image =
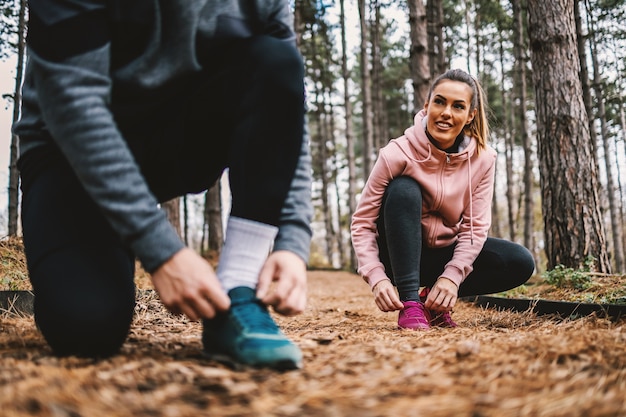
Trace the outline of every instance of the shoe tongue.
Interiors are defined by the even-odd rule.
[[[254,289],[247,287],[237,287],[232,289],[228,292],[229,298],[230,296],[231,301],[240,301],[251,300],[256,298],[256,294]]]

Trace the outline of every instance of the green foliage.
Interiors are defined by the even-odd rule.
[[[547,271],[543,274],[543,278],[550,284],[562,288],[572,288],[580,290],[588,289],[592,283],[592,279],[590,273],[593,270],[596,260],[593,256],[589,255],[578,269],[568,268],[562,265],[557,265],[552,271]]]
[[[26,280],[22,279],[17,280],[12,277],[4,277],[0,279],[0,288],[2,288],[2,291],[18,291],[23,289],[22,286],[22,282]]]
[[[0,0],[0,59],[4,59],[16,52],[17,47],[19,16],[19,2],[11,0]]]
[[[31,288],[28,276],[26,264],[23,251],[23,245],[20,239],[6,239],[0,241],[0,290],[4,291],[8,290],[12,291],[29,289]]]

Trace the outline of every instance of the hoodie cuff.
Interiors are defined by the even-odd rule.
[[[450,280],[456,284],[458,289],[464,280],[463,272],[458,268],[454,266],[450,265],[445,268],[443,272],[440,276],[446,278]]]
[[[380,282],[384,280],[390,280],[389,278],[382,267],[379,267],[374,269],[367,274],[369,275],[363,278],[368,282],[368,285],[369,283],[371,289],[372,289]]]
[[[147,272],[152,273],[176,253],[185,247],[185,246],[169,221],[166,219],[159,222],[156,226],[149,229],[138,239],[131,244],[131,247],[141,262],[143,267]]]
[[[279,231],[274,243],[273,251],[286,250],[294,253],[303,259],[303,260],[307,265],[309,262],[311,235],[310,231],[297,225],[289,224],[284,224],[279,227]]]

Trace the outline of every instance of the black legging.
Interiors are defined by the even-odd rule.
[[[151,189],[161,202],[176,196],[209,188],[228,166],[232,196],[232,215],[273,225],[277,225],[281,209],[289,189],[302,144],[304,113],[303,63],[295,47],[274,38],[261,37],[234,43],[220,53],[212,55],[213,63],[219,66],[197,77],[182,90],[160,103],[147,103],[115,110],[116,119],[130,146]],[[64,158],[54,145],[32,149],[20,158],[19,164],[22,180],[22,221],[26,256],[35,298],[35,321],[55,354],[104,357],[116,353],[125,341],[132,321],[135,302],[134,271],[134,254],[122,244],[95,204],[84,190]]]
[[[442,273],[446,264],[451,260],[455,245],[442,248],[429,248],[423,245],[421,220],[422,206],[422,197],[421,188],[415,180],[409,177],[400,177],[391,181],[384,194],[379,218],[377,224],[379,232],[378,243],[381,261],[385,266],[387,273],[397,288],[400,297],[403,301],[410,300],[417,301],[420,286],[431,287]],[[500,292],[519,286],[528,280],[535,268],[533,257],[527,249],[517,243],[495,238],[488,238],[473,265],[473,270],[466,278],[459,288],[459,296],[465,296]]]

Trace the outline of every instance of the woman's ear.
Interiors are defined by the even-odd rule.
[[[477,109],[475,109],[469,113],[467,121],[465,125],[468,126],[474,119],[477,113]]]

